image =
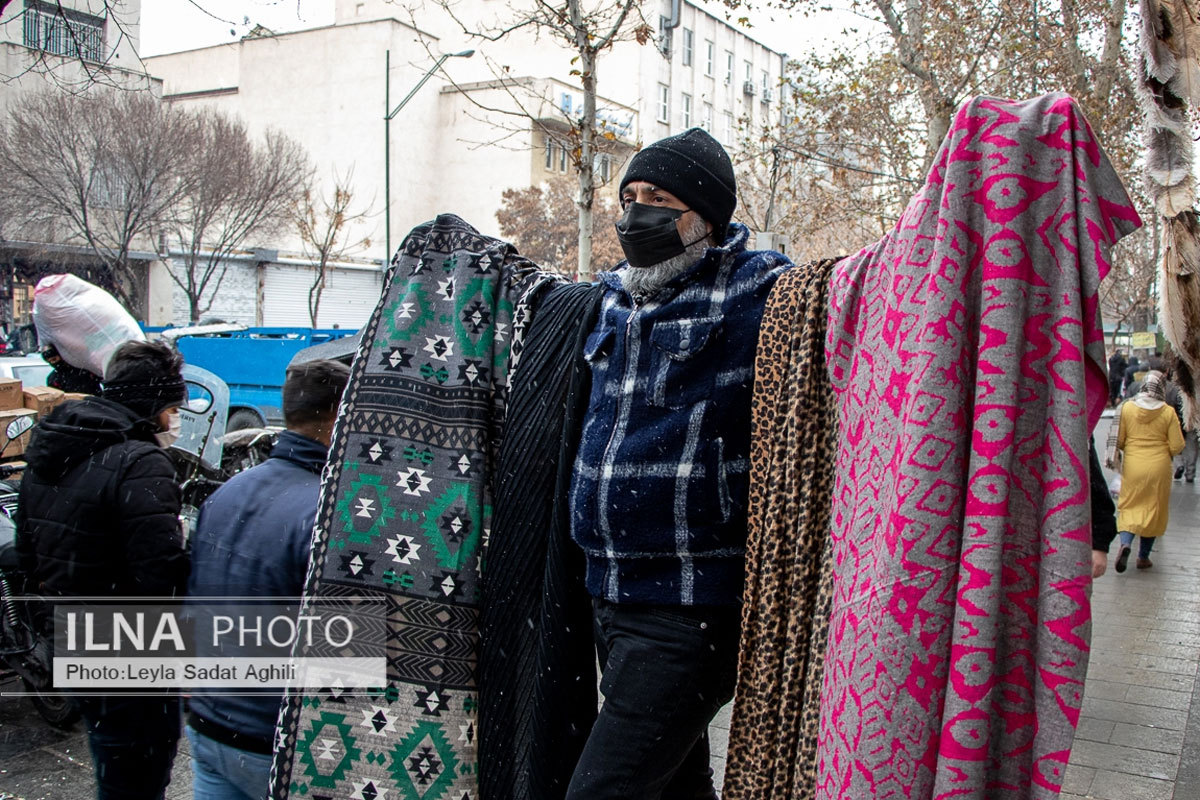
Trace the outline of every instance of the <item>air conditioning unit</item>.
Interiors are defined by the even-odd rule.
[[[756,94],[757,87],[753,80],[748,80],[744,82],[743,89],[744,94],[752,96]]]
[[[773,94],[772,89],[768,87],[764,87],[762,91],[761,101],[765,104],[766,103],[771,103],[773,99]]]

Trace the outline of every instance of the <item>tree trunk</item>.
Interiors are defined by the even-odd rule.
[[[1086,98],[1089,90],[1089,84],[1086,65],[1079,40],[1080,33],[1079,12],[1076,0],[1062,0],[1061,9],[1065,45],[1067,49],[1068,61],[1072,73],[1071,78],[1072,82],[1068,89],[1072,95],[1078,99]]]
[[[587,283],[592,280],[593,208],[595,192],[594,169],[597,77],[596,73],[597,59],[595,51],[590,43],[579,0],[569,0],[569,11],[580,61],[584,109],[580,127],[579,192],[576,200],[578,208],[578,250],[577,279]]]
[[[135,319],[144,319],[144,302],[137,275],[124,258],[118,257],[117,261],[108,265],[108,270],[112,279],[113,293]]]
[[[922,93],[927,116],[927,136],[925,157],[923,162],[922,175],[927,174],[940,147],[949,132],[955,108],[954,104],[950,99],[935,95],[928,89]]]
[[[326,265],[323,262],[318,265],[318,276],[310,290],[308,304],[310,315],[310,323],[311,327],[316,328],[321,298],[323,292],[325,272]]]
[[[1112,90],[1116,79],[1121,51],[1121,37],[1126,11],[1126,0],[1111,0],[1105,22],[1105,38],[1100,61],[1096,73],[1093,91],[1093,105],[1096,112],[1103,113],[1107,111]]]

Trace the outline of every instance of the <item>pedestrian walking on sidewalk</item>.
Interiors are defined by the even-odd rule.
[[[1174,375],[1172,369],[1166,372],[1167,379],[1165,387],[1165,400],[1175,411],[1181,422],[1181,431],[1184,441],[1183,451],[1175,459],[1174,480],[1185,478],[1187,483],[1194,483],[1195,479],[1198,448],[1197,431],[1185,429],[1182,422],[1184,416],[1183,395],[1179,386],[1174,381]]]
[[[1121,388],[1128,363],[1122,351],[1118,350],[1109,358],[1109,405],[1114,407],[1120,402]]]
[[[1121,406],[1116,446],[1123,454],[1122,481],[1117,504],[1118,516],[1117,522],[1121,543],[1115,569],[1119,574],[1125,571],[1135,535],[1139,537],[1138,570],[1153,567],[1149,557],[1155,539],[1164,533],[1168,519],[1168,509],[1172,480],[1172,460],[1185,447],[1178,416],[1173,408],[1165,402],[1165,378],[1161,372],[1152,372],[1146,377],[1140,392]]]

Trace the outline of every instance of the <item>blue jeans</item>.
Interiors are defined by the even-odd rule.
[[[96,772],[98,800],[162,800],[170,778],[180,732],[181,716],[179,697],[175,696],[162,698],[115,695],[73,698],[85,722]]]
[[[1142,559],[1148,559],[1156,539],[1152,537],[1139,537],[1139,550],[1138,557]],[[1126,531],[1119,531],[1121,547],[1130,547],[1135,536],[1132,532]]]
[[[195,731],[189,724],[185,729],[191,745],[193,776],[193,800],[262,800],[267,796],[272,756],[245,751],[216,741]]]
[[[600,688],[605,700],[584,748],[567,791],[566,800],[597,800],[714,799],[707,730],[715,714],[732,698],[735,689],[741,607],[691,607],[627,605],[594,600],[594,634],[603,675]]]

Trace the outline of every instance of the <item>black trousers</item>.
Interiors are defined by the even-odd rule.
[[[603,675],[600,688],[604,701],[567,791],[567,800],[632,800],[716,798],[709,761],[708,725],[720,708],[730,701],[735,689],[741,607],[679,607],[625,605],[594,600],[594,626],[597,649]]]
[[[98,800],[161,800],[169,782],[181,729],[181,710],[178,696],[156,697],[123,696],[119,695],[74,698],[85,721],[96,773]]]

